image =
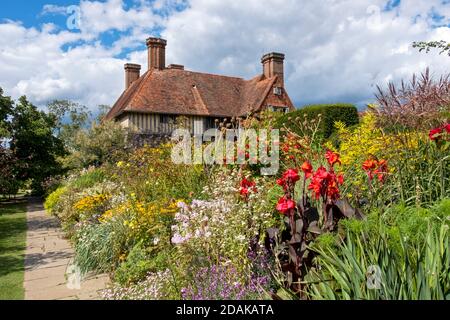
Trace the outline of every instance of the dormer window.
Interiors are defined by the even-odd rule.
[[[281,96],[283,92],[283,89],[280,87],[274,87],[273,90],[274,95]]]
[[[289,112],[289,108],[285,106],[275,106],[269,105],[268,108],[269,111],[276,112],[287,113]]]

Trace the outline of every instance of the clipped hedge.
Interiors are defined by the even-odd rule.
[[[319,105],[312,105],[306,106],[300,109],[282,116],[277,121],[277,127],[279,128],[286,127],[295,132],[299,133],[297,124],[299,118],[303,120],[306,114],[306,119],[310,120],[313,119],[317,119],[320,113],[322,115],[322,119],[319,131],[319,133],[323,138],[328,139],[335,131],[334,122],[340,121],[349,126],[357,125],[359,121],[358,111],[355,105],[349,104],[321,104]]]

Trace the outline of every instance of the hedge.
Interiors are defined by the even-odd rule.
[[[335,122],[340,121],[349,126],[357,125],[359,122],[358,110],[353,104],[321,104],[319,105],[309,105],[293,112],[291,112],[280,117],[277,121],[277,127],[279,128],[286,127],[295,132],[299,133],[297,124],[299,118],[303,120],[306,114],[306,119],[310,120],[313,119],[317,119],[320,113],[322,116],[322,121],[319,129],[319,133],[323,138],[327,139],[336,131],[334,124]]]

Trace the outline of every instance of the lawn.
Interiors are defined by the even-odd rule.
[[[0,300],[19,300],[24,298],[24,290],[23,286],[24,274],[24,260],[26,244],[26,204],[22,202],[11,204],[0,204]]]

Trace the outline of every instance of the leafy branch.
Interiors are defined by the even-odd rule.
[[[449,56],[450,56],[450,43],[447,42],[443,40],[439,41],[435,41],[425,42],[426,41],[414,42],[412,43],[413,48],[419,48],[419,52],[426,51],[424,52],[429,53],[431,49],[432,49],[436,48],[441,50],[439,54],[445,53],[446,51]]]

